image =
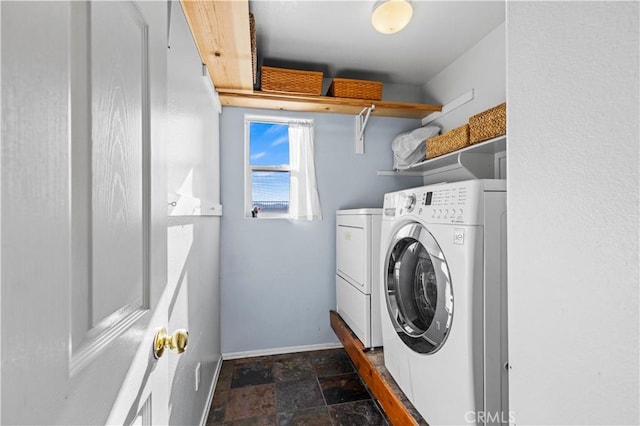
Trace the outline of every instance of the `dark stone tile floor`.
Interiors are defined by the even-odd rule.
[[[240,359],[223,361],[206,426],[223,425],[268,426],[363,426],[367,425],[388,426],[388,420],[355,369],[344,349],[336,349]]]

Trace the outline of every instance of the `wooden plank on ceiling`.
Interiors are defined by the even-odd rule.
[[[249,24],[249,9],[248,0],[181,0],[181,4],[203,62],[206,66],[216,88],[251,90],[253,85],[251,54],[251,44]]]
[[[319,96],[286,94],[248,91],[239,91],[219,89],[219,97],[223,106],[228,106],[310,112],[321,112],[357,115],[365,108],[376,105],[371,115],[388,117],[421,119],[433,112],[442,110],[440,105],[421,104],[401,102],[377,101],[356,99]]]

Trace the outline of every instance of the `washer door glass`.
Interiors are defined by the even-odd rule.
[[[413,222],[401,227],[395,234],[387,252],[386,263],[385,289],[388,312],[398,335],[408,347],[417,352],[426,354],[436,352],[444,343],[449,333],[453,315],[453,295],[448,266],[441,250],[434,237],[420,224]]]

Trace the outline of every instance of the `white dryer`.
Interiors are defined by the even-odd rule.
[[[382,339],[380,321],[380,293],[379,276],[380,234],[382,209],[377,208],[338,210],[336,216],[336,298],[337,312],[361,341],[366,348],[378,347],[382,345]]]
[[[385,194],[381,231],[381,320],[385,365],[405,394],[430,425],[508,424],[506,227],[506,188],[504,180],[473,180],[469,181],[432,185]]]

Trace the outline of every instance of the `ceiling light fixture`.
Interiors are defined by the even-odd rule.
[[[384,0],[375,5],[371,20],[374,28],[381,33],[386,34],[393,34],[403,29],[408,24],[411,19],[413,12],[412,6],[409,0]]]

